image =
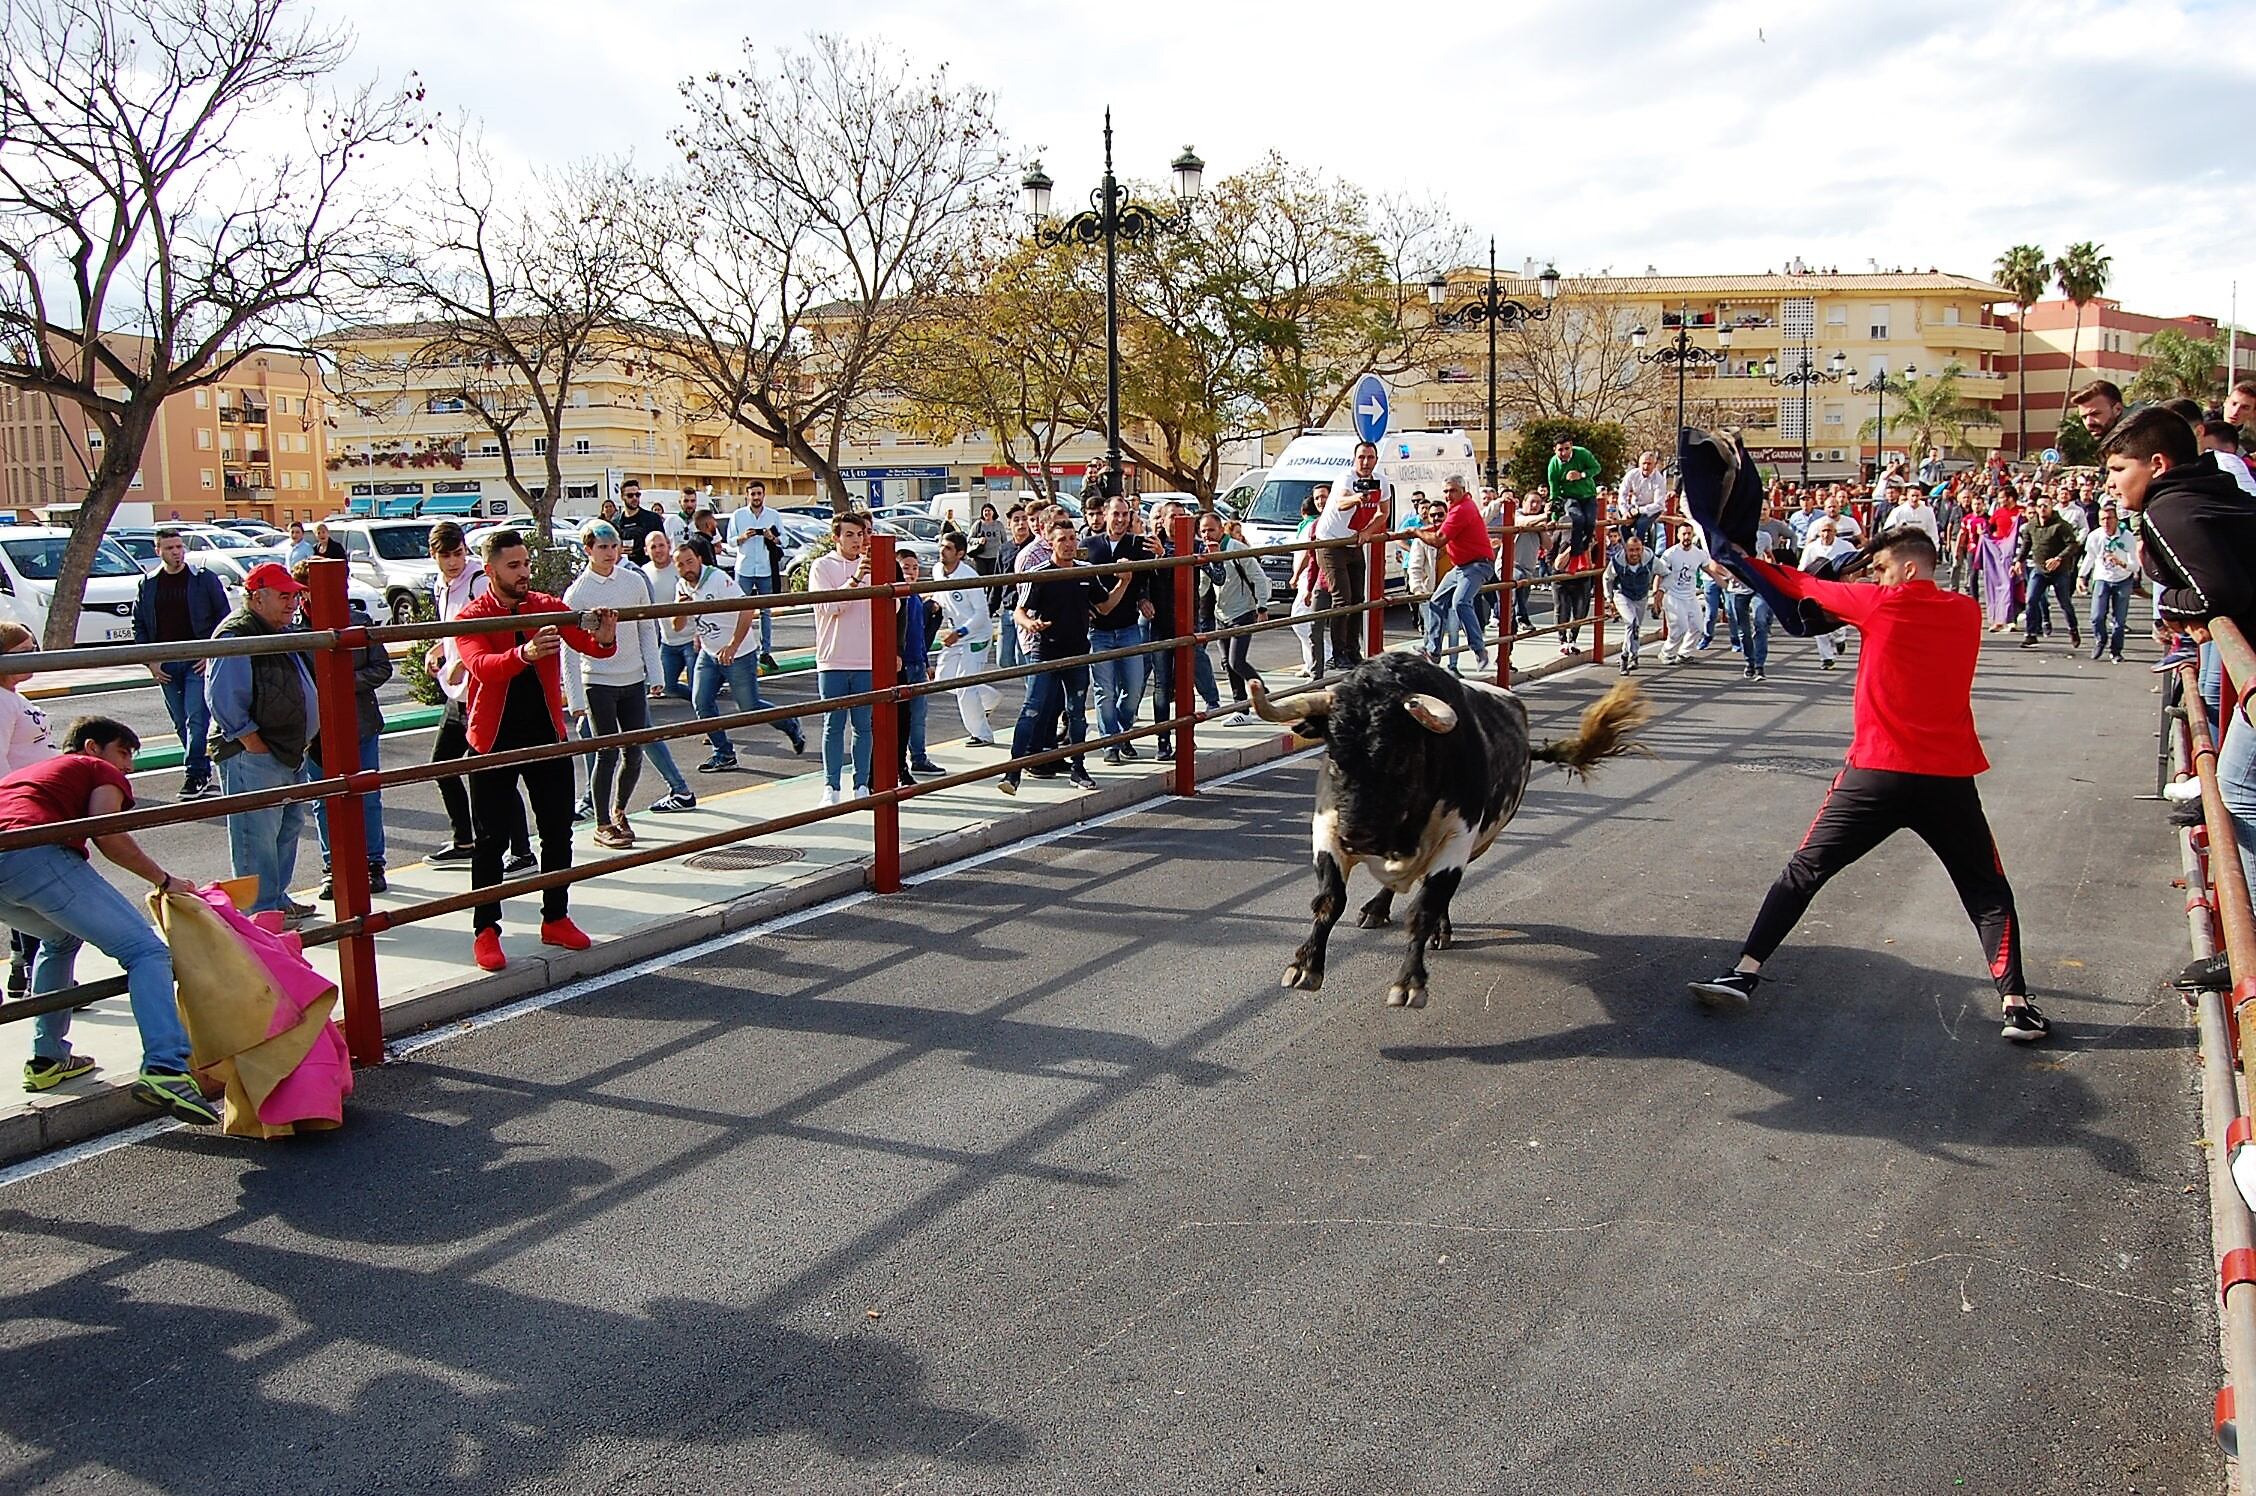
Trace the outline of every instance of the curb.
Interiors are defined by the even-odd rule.
[[[462,1019],[565,983],[600,976],[667,952],[763,923],[861,891],[868,886],[872,862],[866,855],[805,879],[665,919],[579,952],[514,957],[502,973],[468,975],[382,1008],[383,1029],[387,1042]],[[902,847],[902,873],[907,876],[934,871],[962,859],[1136,806],[1173,800],[1171,766],[1156,763],[1151,769],[1064,801],[1025,810]],[[130,1079],[122,1079],[94,1092],[55,1099],[0,1120],[0,1167],[159,1116],[129,1096]],[[1197,772],[1202,783],[1288,757],[1310,747],[1283,732],[1254,743],[1199,752]],[[1591,665],[1588,658],[1561,658],[1515,674],[1515,687]]]

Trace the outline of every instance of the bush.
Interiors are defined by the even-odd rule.
[[[1520,425],[1504,477],[1520,493],[1544,484],[1555,442],[1563,436],[1588,449],[1598,459],[1602,483],[1613,484],[1627,465],[1630,440],[1620,423],[1585,421],[1563,418],[1542,418]]]
[[[416,644],[398,662],[400,675],[406,682],[410,698],[422,706],[443,706],[446,698],[438,680],[424,665],[428,645]]]

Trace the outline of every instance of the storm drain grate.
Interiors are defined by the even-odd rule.
[[[744,871],[801,860],[805,854],[803,849],[771,846],[743,846],[719,848],[684,858],[684,866],[707,871]]]
[[[1829,777],[1838,771],[1842,764],[1837,760],[1802,757],[1767,757],[1738,761],[1733,766],[1737,771],[1751,773],[1807,774]]]

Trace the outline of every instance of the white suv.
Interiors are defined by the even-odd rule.
[[[429,553],[429,538],[435,519],[400,518],[396,519],[332,519],[325,521],[331,535],[344,545],[354,577],[376,588],[383,595],[384,607],[378,621],[396,623],[412,622],[421,603],[430,597],[438,568]]]
[[[24,624],[37,640],[44,637],[56,576],[72,532],[58,527],[0,526],[0,616]],[[74,644],[132,643],[135,605],[143,573],[130,554],[106,537],[98,546],[85,588]]]

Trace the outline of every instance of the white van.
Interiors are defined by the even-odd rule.
[[[1267,471],[1243,518],[1246,541],[1256,547],[1290,542],[1300,523],[1302,506],[1319,483],[1338,484],[1350,479],[1357,438],[1351,433],[1325,432],[1296,437]],[[1480,470],[1471,438],[1460,432],[1398,432],[1380,440],[1378,476],[1391,487],[1396,508],[1390,528],[1405,528],[1412,517],[1408,508],[1412,492],[1423,491],[1430,500],[1440,498],[1446,478],[1456,476],[1476,495],[1480,489]],[[1289,595],[1295,556],[1280,555],[1261,558],[1275,596]],[[1397,588],[1405,581],[1399,547],[1390,547],[1387,575],[1389,589]]]

